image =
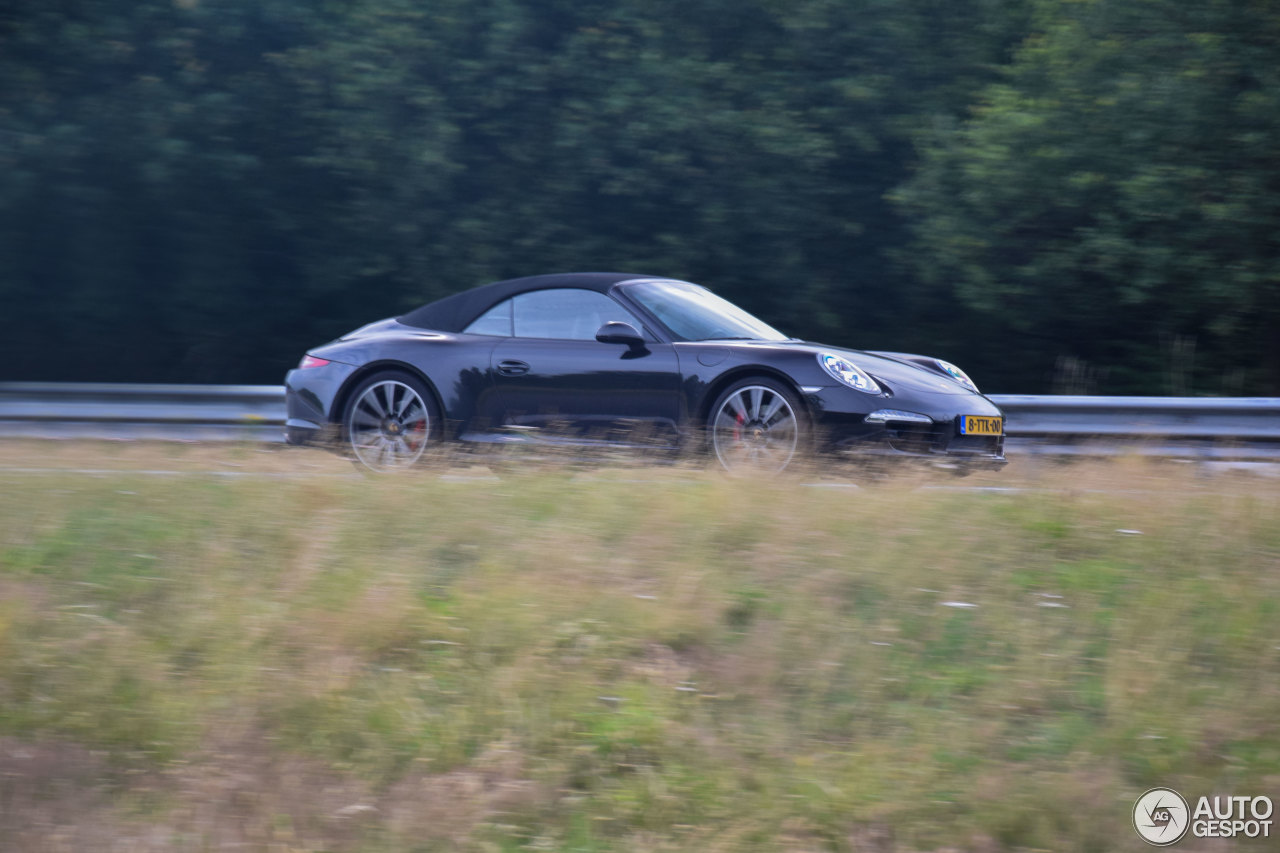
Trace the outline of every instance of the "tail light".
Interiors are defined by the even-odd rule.
[[[309,354],[303,357],[298,366],[301,369],[320,367],[330,364],[328,360],[316,357]]]

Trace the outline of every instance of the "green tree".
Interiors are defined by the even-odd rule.
[[[1115,391],[1280,393],[1280,141],[1280,9],[1265,1],[1219,0],[1187,4],[1165,0],[1041,2],[1034,27],[1001,82],[988,87],[965,121],[941,127],[924,139],[921,168],[895,197],[916,222],[914,256],[922,291],[971,308],[1010,355],[1001,386],[1034,388],[1062,355],[1088,362],[1105,377],[1103,387]]]
[[[18,0],[0,14],[0,287],[9,332],[0,341],[0,360],[24,378],[273,382],[305,347],[373,318],[494,278],[554,270],[630,269],[702,280],[795,333],[869,347],[937,348],[944,325],[914,322],[922,309],[887,251],[906,241],[904,222],[884,196],[908,175],[914,130],[962,112],[972,92],[990,80],[1025,26],[1025,0],[825,0],[721,2],[534,0],[368,0],[361,2],[142,0],[134,3]]]
[[[289,328],[285,308],[304,276],[301,262],[318,213],[334,193],[297,165],[310,147],[302,121],[288,121],[292,97],[272,58],[306,32],[309,5],[278,0],[208,10],[199,4],[148,0],[122,5],[97,2],[43,3],[31,0],[11,6],[0,30],[0,146],[0,296],[5,302],[4,362],[17,376],[31,378],[232,380],[263,375],[255,367],[268,359],[296,358],[296,345],[274,345]]]

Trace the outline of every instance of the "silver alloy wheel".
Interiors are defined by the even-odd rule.
[[[428,445],[432,426],[428,407],[419,392],[403,381],[388,379],[371,385],[364,390],[350,408],[346,424],[348,441],[358,461],[375,471],[393,471],[411,467],[421,456]]]
[[[777,472],[785,468],[794,454],[798,444],[800,431],[796,413],[785,397],[776,389],[761,385],[749,385],[738,389],[724,400],[712,419],[712,440],[717,457],[726,470],[733,472],[748,470],[766,472]]]

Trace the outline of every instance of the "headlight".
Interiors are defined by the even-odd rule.
[[[958,367],[950,363],[940,359],[935,359],[935,363],[944,371],[963,386],[977,392],[978,390],[975,383]]]
[[[876,394],[880,393],[880,388],[872,378],[846,358],[829,353],[819,353],[817,357],[819,362],[826,372],[843,384],[865,393]]]

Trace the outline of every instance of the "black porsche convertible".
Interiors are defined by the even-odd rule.
[[[436,447],[452,441],[475,449],[547,446],[580,450],[628,447],[646,454],[679,455],[706,451],[728,470],[778,471],[807,452],[923,461],[962,470],[1003,465],[1003,414],[958,367],[936,358],[898,353],[857,351],[794,340],[699,285],[666,278],[610,273],[569,273],[504,280],[452,295],[397,317],[374,322],[309,352],[287,376],[287,440],[294,444],[324,442],[349,452],[357,462],[379,472],[407,468],[431,456]]]

